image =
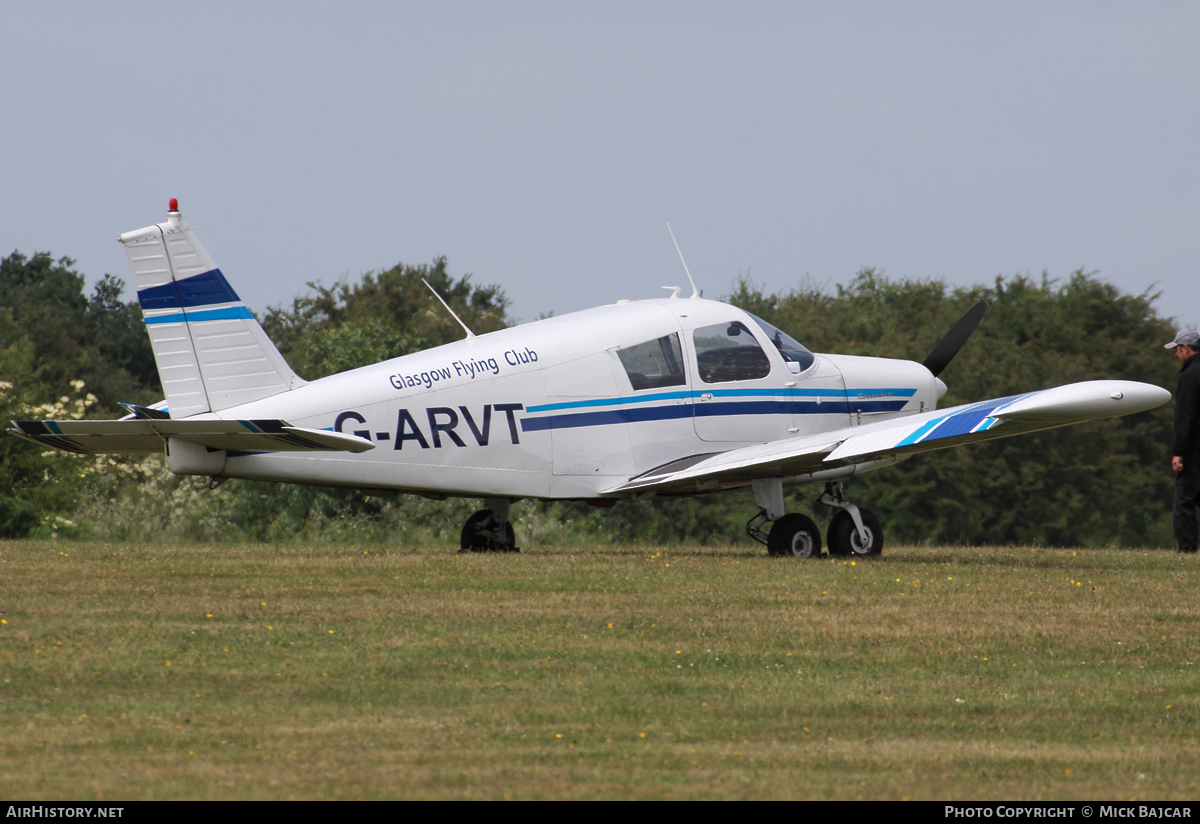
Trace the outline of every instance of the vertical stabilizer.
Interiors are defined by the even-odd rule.
[[[172,197],[167,222],[122,234],[119,241],[125,246],[171,418],[178,419],[205,412],[213,412],[279,394],[305,383],[296,376],[199,242],[192,230],[182,221],[176,200]]]

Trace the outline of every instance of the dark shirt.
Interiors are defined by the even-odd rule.
[[[1173,456],[1195,456],[1200,454],[1200,352],[1187,359],[1181,367],[1176,396]]]

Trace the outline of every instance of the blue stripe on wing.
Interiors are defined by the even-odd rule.
[[[898,443],[896,448],[933,440],[937,440],[988,430],[998,422],[992,415],[1002,408],[1037,393],[1026,394],[994,399],[969,406],[952,414],[940,417],[925,423]]]

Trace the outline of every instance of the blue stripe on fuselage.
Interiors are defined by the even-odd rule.
[[[725,389],[678,391],[626,397],[608,398],[554,403],[531,406],[525,411],[532,413],[570,409],[644,403],[667,400],[696,399],[704,395],[719,397],[835,398],[844,399],[847,404],[862,401],[859,405],[878,403],[883,397],[910,398],[917,392],[915,388],[878,388],[845,390],[835,389],[760,388],[756,389]],[[864,405],[862,411],[869,411]]]
[[[655,407],[640,407],[628,409],[596,411],[557,415],[549,415],[537,418],[525,418],[521,420],[522,431],[529,432],[594,426],[602,425],[688,418],[692,417],[692,407],[688,405],[672,405]]]
[[[891,401],[876,401],[866,402],[826,401],[819,404],[814,401],[766,401],[714,402],[592,411],[530,417],[521,420],[522,430],[528,432],[661,420],[670,420],[693,417],[709,417],[753,415],[830,414],[849,415],[853,410],[865,413],[899,411],[908,401],[902,399]]]

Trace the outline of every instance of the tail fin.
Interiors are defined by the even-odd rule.
[[[199,242],[190,227],[183,223],[175,198],[171,199],[167,222],[122,234],[119,241],[125,246],[171,418],[178,419],[205,412],[214,412],[288,391],[305,383],[296,376]]]

